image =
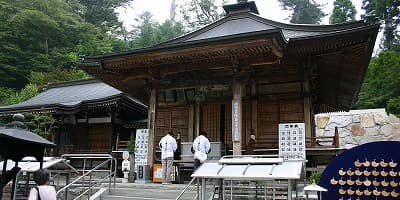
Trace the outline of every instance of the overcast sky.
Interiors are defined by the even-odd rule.
[[[153,15],[155,20],[161,23],[169,18],[170,6],[172,0],[134,0],[132,4],[126,8],[119,9],[119,17],[124,23],[127,29],[130,30],[132,26],[136,23],[135,18],[140,14],[145,11],[150,11]],[[281,9],[278,0],[254,0],[258,8],[259,12],[262,17],[276,21],[282,22],[289,23],[288,17],[290,13]],[[331,14],[333,7],[333,0],[317,0],[320,4],[324,5],[324,13],[329,14],[323,20],[322,24],[329,24],[329,15]],[[361,8],[362,0],[352,0],[353,4],[356,8],[357,12],[357,19],[360,19],[360,14],[364,12]],[[227,0],[228,4],[232,4],[237,2],[237,0]],[[180,3],[188,0],[175,0],[179,7]],[[222,2],[222,0],[216,0],[216,2]]]

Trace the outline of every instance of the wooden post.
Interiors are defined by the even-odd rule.
[[[233,151],[233,155],[241,155],[241,145],[242,125],[242,95],[243,89],[241,84],[237,79],[237,77],[234,77],[233,79],[232,94],[233,92],[232,107],[232,133]]]
[[[251,101],[251,115],[250,113],[251,119],[251,129],[253,129],[255,134],[256,138],[258,137],[258,133],[257,129],[258,125],[257,119],[258,120],[257,116],[257,112],[258,100],[252,98]],[[255,83],[253,82],[251,86],[251,97],[253,97],[257,96],[257,83]]]
[[[200,107],[200,103],[198,102],[196,102],[195,113],[195,132],[193,138],[197,137],[199,135],[200,129],[200,109],[201,111]]]
[[[157,94],[158,92],[157,85],[154,85],[152,89],[151,90],[150,95],[149,106],[150,106],[148,114],[148,127],[149,138],[148,156],[148,165],[151,167],[153,165],[154,161],[155,135],[155,122],[156,116],[157,98]]]
[[[338,127],[335,127],[335,134],[334,135],[333,144],[335,148],[339,148],[339,138]]]
[[[195,115],[195,109],[194,105],[191,105],[189,108],[189,119],[188,136],[188,141],[190,142],[194,140],[194,128],[195,118],[194,113]]]
[[[111,151],[108,152],[111,153],[112,151],[117,149],[116,140],[117,140],[116,137],[117,133],[115,123],[115,113],[113,110],[111,113],[111,130],[110,147]]]
[[[304,99],[303,110],[304,114],[305,132],[306,138],[310,138],[313,137],[312,126],[313,128],[312,123],[313,123],[311,115],[311,104],[310,89],[310,85],[308,80],[307,80],[303,82],[303,93],[305,93]]]

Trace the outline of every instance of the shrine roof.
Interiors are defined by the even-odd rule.
[[[92,80],[77,81],[54,84],[49,84],[45,90],[32,98],[20,103],[12,105],[0,107],[0,115],[12,111],[24,111],[28,110],[45,108],[72,109],[80,107],[87,103],[102,104],[106,101],[110,103],[116,99],[123,98],[144,109],[147,109],[147,106],[137,100],[132,98],[120,91],[102,82],[91,79]]]

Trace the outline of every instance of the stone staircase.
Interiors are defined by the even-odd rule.
[[[177,184],[165,185],[154,183],[141,184],[131,183],[117,183],[116,187],[109,192],[105,191],[96,199],[101,200],[136,200],[134,199],[141,200],[175,200],[176,198],[186,186],[185,184]],[[185,200],[193,200],[197,193],[196,186],[191,186],[180,199]]]
[[[182,192],[187,185],[185,184],[180,184],[164,185],[156,183],[117,183],[115,188],[112,188],[110,192],[106,189],[103,189],[97,197],[92,196],[91,200],[168,200],[175,200],[178,195]],[[283,180],[275,182],[269,182],[257,186],[253,184],[248,184],[239,181],[234,183],[231,191],[230,185],[226,183],[224,191],[214,190],[214,185],[209,183],[207,186],[206,199],[211,200],[222,199],[223,194],[229,200],[232,194],[232,199],[242,200],[255,199],[266,199],[270,200],[274,199],[279,200],[287,199],[287,182]],[[191,185],[180,199],[181,200],[194,200],[197,194],[197,189],[196,185]],[[299,191],[298,195],[298,199],[303,199],[304,196],[303,191]],[[296,192],[292,190],[292,195],[293,199],[296,199]],[[305,186],[299,186],[298,190],[301,189]],[[274,192],[276,196],[272,196]],[[265,191],[267,194],[265,197]]]

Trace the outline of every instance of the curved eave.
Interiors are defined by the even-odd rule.
[[[281,49],[303,42],[308,42],[309,40],[322,39],[326,39],[341,36],[349,36],[353,37],[353,34],[364,34],[365,31],[376,30],[379,28],[379,24],[371,24],[369,25],[361,26],[343,30],[335,30],[343,26],[335,25],[330,29],[337,31],[333,32],[322,33],[318,35],[313,35],[286,39],[283,33],[283,29],[274,29],[241,34],[198,40],[166,44],[145,48],[119,53],[104,55],[94,56],[86,58],[83,62],[79,64],[81,68],[89,69],[92,67],[102,67],[102,62],[118,62],[118,60],[140,59],[142,57],[146,57],[147,60],[158,59],[166,53],[173,54],[171,53],[179,54],[191,49],[205,47],[209,47],[227,44],[237,43],[249,41],[253,41],[259,39],[265,39],[267,38],[275,40]],[[291,25],[296,27],[302,25]],[[359,22],[354,24],[360,24]]]
[[[364,30],[365,31],[371,32],[369,31],[376,32],[375,30],[379,30],[380,25],[378,24],[372,24],[370,25],[364,26],[346,30],[342,30],[340,31],[327,33],[319,35],[308,36],[292,38],[291,37],[290,42],[295,42],[302,41],[313,40],[323,38],[336,37],[340,37],[344,35],[348,35],[349,33],[353,33],[353,34],[357,33],[361,33],[365,34]]]
[[[199,29],[187,34],[171,40],[155,45],[156,46],[166,46],[174,44],[181,44],[195,37],[213,29],[231,20],[243,19],[248,18],[253,20],[256,22],[263,24],[267,26],[272,26],[276,30],[280,30],[282,34],[284,40],[287,41],[286,37],[284,37],[283,31],[295,31],[318,32],[334,32],[342,30],[348,30],[365,26],[370,24],[363,21],[359,21],[343,23],[339,24],[327,25],[303,24],[289,24],[273,21],[262,17],[256,14],[252,13],[244,12],[240,12],[242,13],[237,13],[231,14],[212,23]]]
[[[40,113],[45,112],[62,114],[64,113],[73,114],[81,110],[102,107],[108,107],[111,105],[119,105],[121,100],[123,99],[125,105],[130,107],[134,110],[138,110],[142,113],[147,113],[147,106],[139,102],[132,102],[132,100],[126,98],[122,93],[105,98],[92,100],[83,101],[77,104],[72,105],[56,104],[48,104],[28,106],[14,107],[8,108],[4,108],[0,110],[0,116],[8,116],[17,113]]]
[[[319,55],[320,59],[316,62],[319,62],[319,72],[320,76],[318,92],[321,96],[316,113],[331,112],[346,111],[350,110],[357,97],[364,79],[371,57],[379,29],[379,25],[372,25],[358,30],[358,36],[355,40],[354,44],[342,47],[334,45],[334,42],[330,44],[332,46],[331,51],[324,54]],[[337,40],[346,40],[343,35],[338,35]],[[308,52],[313,52],[313,48],[310,44]],[[331,40],[335,40],[333,36]],[[312,41],[314,44],[315,40]]]
[[[277,29],[269,30],[249,33],[227,36],[209,39],[190,41],[183,43],[178,43],[165,46],[156,46],[145,48],[135,50],[126,52],[96,56],[92,56],[85,59],[78,65],[83,68],[88,67],[97,67],[101,66],[101,62],[106,60],[109,61],[123,59],[127,59],[135,57],[145,56],[154,58],[158,58],[160,54],[180,52],[194,48],[215,46],[227,44],[231,44],[235,42],[242,42],[254,40],[259,39],[265,39],[265,35],[276,39],[278,44],[282,48],[286,46],[288,41],[283,36],[281,31]]]
[[[46,147],[52,147],[56,146],[55,144],[51,142],[32,132],[26,130],[11,128],[0,128],[0,138],[10,139],[11,140],[15,141],[19,141],[32,144],[41,146]]]
[[[50,143],[48,143],[36,142],[28,140],[26,140],[22,138],[16,138],[11,136],[5,135],[0,134],[0,138],[2,138],[18,141],[31,144],[41,146],[44,148],[47,147],[54,147],[57,145],[53,143],[48,142]]]

